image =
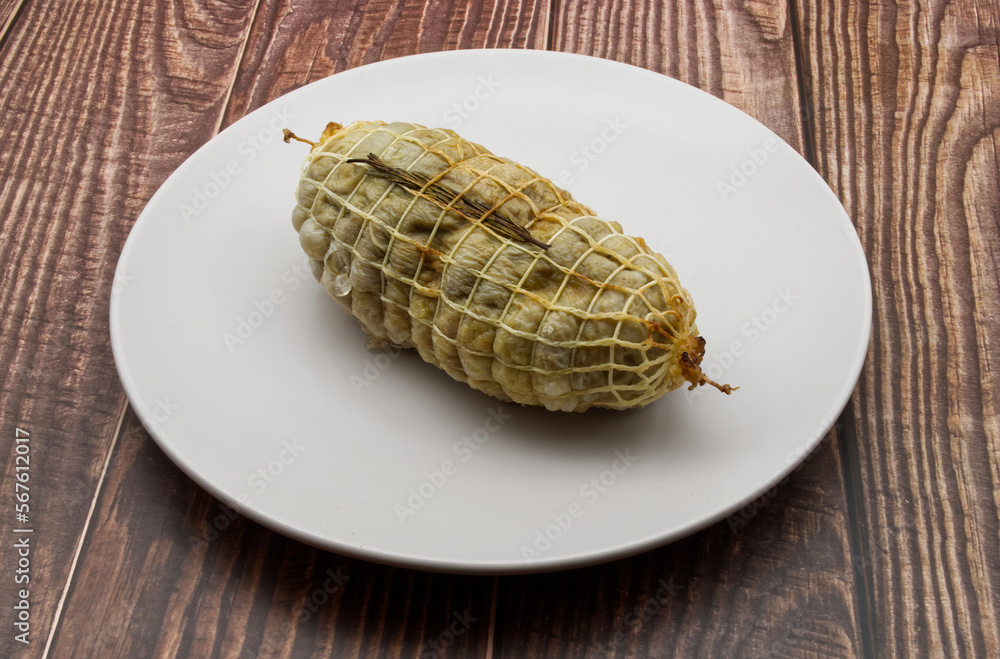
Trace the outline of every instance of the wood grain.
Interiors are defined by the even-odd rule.
[[[134,219],[156,187],[195,147],[209,138],[215,119],[221,115],[250,17],[241,10],[145,3],[84,1],[71,3],[27,3],[0,46],[0,215],[3,219],[0,258],[5,265],[0,281],[0,361],[5,367],[0,375],[0,451],[11,456],[16,426],[29,430],[31,439],[30,522],[33,526],[31,564],[31,644],[22,656],[41,656],[57,612],[125,404],[109,346],[108,311],[117,256]],[[15,583],[6,548],[2,567],[0,656],[24,649],[11,635]],[[7,506],[14,494],[14,460],[5,460],[0,485],[5,503],[0,528],[5,545],[11,541],[14,516]]]
[[[14,21],[17,14],[23,6],[25,0],[0,0],[0,44],[6,35],[9,28]]]
[[[450,656],[486,656],[495,585],[493,577],[458,577],[385,567],[320,551],[250,522],[197,487],[164,456],[130,412],[108,471],[108,477],[52,649],[52,656],[125,657],[143,656],[240,657],[418,656],[424,652]],[[449,636],[453,621],[461,632]]]
[[[491,651],[496,579],[446,576],[380,566],[319,551],[253,524],[219,504],[168,462],[129,413],[97,507],[52,650],[55,657],[78,652],[88,656],[297,657],[360,656],[485,656]],[[432,4],[387,2],[339,3],[335,12],[315,3],[263,3],[253,22],[223,124],[300,85],[372,59],[456,46],[468,47],[499,43],[542,46],[544,34],[536,7],[524,16],[505,4]],[[336,593],[327,593],[326,582],[339,572],[350,577]],[[451,635],[452,624],[463,633]]]
[[[610,657],[657,656],[700,657],[774,657],[797,656],[850,657],[860,656],[859,611],[855,597],[849,539],[841,433],[833,432],[810,459],[783,484],[723,523],[667,547],[628,560],[583,571],[501,581],[498,632],[503,656]],[[805,152],[790,16],[780,3],[560,2],[555,17],[555,49],[613,58],[674,76],[719,96],[761,120],[800,151]]]
[[[1000,297],[997,275],[998,221],[997,138],[1000,127],[997,5],[985,2],[866,5],[800,2],[797,11],[816,130],[817,166],[855,219],[871,264],[876,304],[872,341],[852,420],[864,442],[858,442],[852,488],[855,543],[868,559],[856,571],[859,594],[869,608],[865,639],[870,655],[993,657],[1000,655],[1000,551],[998,378]]]
[[[266,102],[306,84],[343,70],[369,63],[417,53],[469,48],[545,48],[548,3],[541,0],[527,0],[513,4],[506,2],[436,2],[381,0],[362,2],[339,0],[333,9],[321,9],[306,0],[286,0],[264,4],[258,13],[225,120],[226,125]]]
[[[804,144],[791,24],[786,4],[780,1],[688,0],[666,3],[649,0],[618,0],[602,3],[579,0],[559,0],[555,5],[553,49],[591,55],[632,64],[676,78],[722,98],[760,121],[801,152]]]
[[[613,0],[603,3],[580,0],[337,0],[328,4],[298,0],[49,3],[0,0],[0,260],[0,435],[0,449],[11,454],[16,426],[31,435],[32,645],[25,647],[0,634],[0,656],[383,657],[689,657],[994,657],[1000,655],[1000,255],[1000,7],[985,0],[936,1],[921,4],[751,0]],[[865,371],[846,412],[816,453],[779,486],[728,519],[672,545],[608,565],[547,575],[502,578],[446,576],[379,566],[313,549],[255,525],[210,497],[168,461],[127,408],[109,351],[108,306],[118,254],[134,219],[162,181],[213,133],[268,101],[332,72],[416,52],[484,46],[546,48],[598,55],[668,74],[716,94],[760,120],[814,162],[856,222],[873,274],[876,321]],[[0,568],[0,627],[10,631],[15,589],[6,550]],[[0,493],[14,493],[13,460],[0,473]],[[12,539],[13,517],[0,515],[0,536]],[[455,620],[469,621],[461,634],[447,635]]]
[[[851,558],[846,547],[843,492],[834,479],[834,489],[828,490],[829,472],[840,468],[835,438],[830,438],[786,481],[727,520],[663,548],[611,564],[557,574],[501,579],[497,656],[518,657],[839,657],[861,657],[850,573]]]

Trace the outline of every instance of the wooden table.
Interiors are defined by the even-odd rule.
[[[1000,147],[1000,4],[983,0],[878,3],[747,0],[619,1],[258,0],[243,2],[83,0],[0,0],[0,214],[2,225],[0,444],[7,464],[0,478],[0,657],[415,657],[1000,657],[1000,281]],[[319,551],[233,515],[182,474],[153,443],[127,404],[112,361],[107,312],[115,264],[131,225],[156,188],[194,150],[248,111],[309,82],[366,63],[419,52],[478,47],[537,48],[583,53],[639,65],[693,84],[749,112],[800,151],[824,176],[855,222],[874,277],[874,326],[866,364],[849,406],[819,448],[785,483],[734,517],[661,549],[599,567],[525,577],[463,577],[390,568]],[[30,645],[16,641],[19,594],[14,504],[19,427],[30,443]]]

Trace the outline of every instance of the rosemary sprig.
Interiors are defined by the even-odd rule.
[[[365,159],[353,158],[345,161],[349,163],[363,163],[373,168],[379,177],[405,188],[442,206],[453,210],[467,218],[488,226],[497,233],[505,237],[530,243],[546,250],[551,246],[536,239],[523,227],[480,201],[467,199],[463,193],[456,192],[439,183],[432,183],[427,176],[418,172],[411,172],[390,166],[375,155],[370,152]]]

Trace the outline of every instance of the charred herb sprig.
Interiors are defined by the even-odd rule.
[[[430,178],[418,172],[412,172],[390,166],[370,152],[365,159],[354,158],[345,160],[349,163],[360,163],[369,165],[377,172],[377,176],[407,189],[436,203],[444,208],[450,209],[469,219],[488,226],[501,236],[530,243],[544,250],[549,249],[550,245],[540,241],[532,236],[526,229],[482,202],[468,199],[460,192],[456,192],[439,183],[431,182]]]

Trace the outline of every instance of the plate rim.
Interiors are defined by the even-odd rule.
[[[125,275],[125,265],[143,227],[157,218],[148,210],[170,187],[170,183],[194,167],[202,153],[211,149],[218,140],[282,101],[294,101],[294,97],[335,77],[397,66],[404,61],[473,57],[534,58],[585,61],[595,66],[619,67],[678,86],[708,102],[720,104],[752,121],[788,147],[789,155],[813,177],[831,207],[839,210],[838,219],[849,225],[855,234],[851,243],[854,264],[863,272],[862,331],[848,376],[837,398],[832,400],[831,413],[823,418],[811,436],[804,437],[794,458],[786,461],[776,474],[758,487],[719,509],[715,514],[698,516],[668,531],[625,542],[618,542],[600,549],[532,560],[462,559],[442,558],[354,545],[316,532],[235,500],[181,453],[131,401],[139,399],[138,388],[120,339],[122,310],[113,286],[110,293],[109,330],[113,358],[119,378],[133,413],[156,444],[181,471],[226,506],[269,529],[323,550],[391,566],[436,572],[473,575],[505,575],[542,573],[586,567],[634,556],[669,544],[715,524],[756,499],[790,474],[814,452],[848,404],[856,388],[870,348],[873,312],[873,297],[870,267],[855,226],[840,200],[812,164],[768,127],[741,109],[703,90],[677,79],[636,65],[589,55],[536,49],[481,48],[439,51],[394,57],[340,71],[287,92],[250,112],[210,138],[173,170],[144,205],[130,229],[117,261],[114,281]]]

